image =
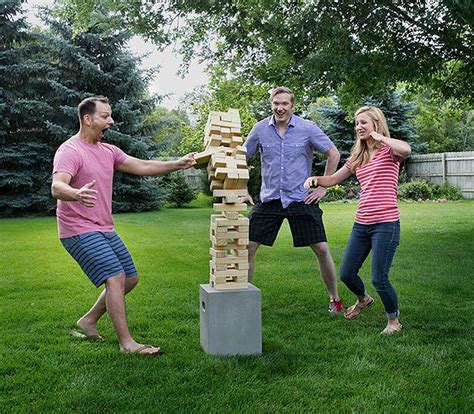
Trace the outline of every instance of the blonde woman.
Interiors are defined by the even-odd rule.
[[[368,255],[372,250],[372,282],[384,306],[388,322],[381,334],[391,334],[401,330],[402,326],[399,320],[399,312],[397,295],[389,280],[388,276],[393,257],[400,238],[400,215],[397,205],[397,187],[400,162],[411,153],[411,147],[405,142],[391,137],[384,114],[378,107],[363,106],[355,114],[356,140],[350,157],[343,167],[330,176],[309,177],[304,184],[305,188],[316,186],[330,187],[336,185],[355,174],[362,187],[354,224],[340,269],[341,279],[357,298],[356,303],[346,310],[345,318],[349,320],[357,318],[361,311],[374,303],[374,298],[368,294],[358,273]]]

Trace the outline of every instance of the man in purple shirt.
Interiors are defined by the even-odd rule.
[[[329,311],[335,313],[343,313],[342,301],[338,295],[335,266],[329,250],[322,220],[322,212],[317,202],[326,194],[326,188],[320,187],[310,194],[303,186],[306,179],[310,176],[314,149],[327,155],[327,161],[324,175],[334,174],[341,156],[332,142],[316,124],[294,115],[295,97],[292,91],[285,87],[279,87],[272,90],[270,101],[273,115],[257,123],[251,131],[244,145],[247,149],[247,157],[251,157],[260,150],[262,182],[260,196],[261,202],[254,207],[250,214],[249,279],[253,277],[256,251],[261,244],[272,247],[284,218],[288,219],[295,247],[310,246],[317,258],[321,275],[330,296]]]

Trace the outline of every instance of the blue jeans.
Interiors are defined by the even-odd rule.
[[[340,269],[340,275],[341,279],[344,283],[357,297],[361,299],[365,296],[366,292],[363,282],[359,275],[359,270],[372,249],[372,263],[371,272],[372,282],[383,303],[388,319],[397,319],[399,314],[397,294],[388,279],[388,275],[395,251],[400,239],[400,221],[386,222],[369,225],[364,225],[357,223],[354,224],[345,252]]]

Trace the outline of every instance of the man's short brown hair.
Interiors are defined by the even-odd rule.
[[[270,102],[271,104],[275,96],[281,93],[286,93],[290,95],[291,103],[294,104],[295,104],[295,96],[293,92],[289,88],[285,87],[277,87],[271,90]]]
[[[96,97],[91,97],[87,98],[80,102],[78,106],[78,114],[80,122],[82,123],[82,119],[84,115],[93,115],[96,109],[96,102],[101,102],[109,105],[109,101],[107,97],[101,96],[94,96]]]

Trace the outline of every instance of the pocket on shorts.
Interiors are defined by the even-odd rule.
[[[77,235],[67,238],[61,238],[60,240],[64,247],[69,251],[69,249],[70,249],[76,245],[81,243],[85,236],[92,233],[84,233],[82,234]]]
[[[68,251],[76,245],[80,240],[79,235],[78,235],[67,238],[61,238],[60,240],[65,249]]]

